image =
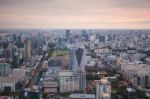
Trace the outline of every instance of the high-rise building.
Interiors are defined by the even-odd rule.
[[[101,36],[103,35],[99,36],[99,42],[101,42],[105,43],[106,40],[104,39],[106,39],[105,36]]]
[[[97,83],[96,90],[96,99],[111,99],[111,85],[109,81],[105,78],[102,78],[98,84]]]
[[[59,74],[60,90],[60,92],[72,92],[79,91],[80,90],[79,85],[79,76],[72,71],[68,70],[63,70],[65,71],[60,71]]]
[[[74,71],[80,71],[84,72],[85,70],[85,52],[83,48],[73,48],[71,49],[70,50],[70,58],[69,69],[73,70]]]
[[[66,38],[69,38],[70,36],[70,30],[66,30]]]
[[[29,39],[25,39],[25,53],[26,57],[25,55],[26,59],[29,59],[31,56],[31,40]]]
[[[89,33],[88,35],[87,31],[83,30],[80,32],[82,33],[82,37],[86,38],[85,39],[85,41],[88,41],[89,37]]]
[[[113,38],[111,34],[106,35],[108,36],[108,41],[111,41]]]
[[[59,72],[59,76],[60,88],[60,92],[70,92],[81,91],[85,91],[86,87],[86,77],[85,73],[81,72],[79,72],[68,70],[63,70]]]
[[[13,57],[12,66],[14,68],[18,68],[20,64],[20,59],[19,54],[20,53],[16,52]]]

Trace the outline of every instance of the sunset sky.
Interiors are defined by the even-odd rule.
[[[144,28],[150,29],[150,0],[0,0],[0,28],[99,28],[101,29],[105,28],[110,29],[122,29],[120,28],[127,29],[132,29],[130,28],[137,29],[146,29]]]

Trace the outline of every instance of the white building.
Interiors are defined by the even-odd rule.
[[[85,74],[81,72],[77,72],[68,70],[63,70],[59,72],[59,80],[60,88],[60,92],[71,92],[80,91],[84,91],[86,87],[86,78]]]
[[[60,71],[59,74],[60,90],[60,92],[70,92],[79,91],[79,77],[78,76],[74,74],[74,72],[67,70],[63,71]]]
[[[111,99],[111,85],[109,81],[105,78],[102,78],[98,84],[96,86],[96,99]]]
[[[108,48],[98,48],[94,50],[94,52],[96,55],[101,57],[102,58],[103,58],[109,55],[110,52]]]
[[[11,92],[15,92],[16,88],[15,90],[15,85],[18,80],[19,79],[17,79],[14,77],[0,77],[0,92],[5,92],[3,91]]]

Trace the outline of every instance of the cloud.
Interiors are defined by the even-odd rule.
[[[119,26],[123,28],[125,23],[128,28],[131,25],[137,26],[138,29],[140,26],[135,24],[143,24],[146,28],[150,23],[147,21],[144,22],[143,20],[150,20],[150,0],[0,0],[0,24],[1,22],[0,26],[1,28],[4,23],[3,27],[15,27],[19,26],[26,27],[37,27],[35,26],[42,27],[72,27],[101,27],[105,26],[106,27],[111,27],[115,25],[119,27]]]
[[[114,0],[117,2],[113,4],[115,5],[113,6],[117,7],[128,8],[150,8],[150,0]]]

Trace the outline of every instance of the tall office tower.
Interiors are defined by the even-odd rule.
[[[70,30],[66,30],[66,38],[69,38],[70,36]]]
[[[106,39],[105,36],[99,36],[99,42],[101,42],[105,43],[106,40],[104,39]]]
[[[84,49],[80,48],[74,48],[70,49],[70,56],[69,54],[70,58],[69,57],[70,60],[69,65],[69,69],[73,70],[74,71],[80,71],[84,72],[85,70],[85,59],[86,61],[85,57],[85,53]]]
[[[17,39],[17,36],[18,35],[14,34],[12,36],[12,40],[14,43]]]
[[[18,68],[20,64],[20,59],[19,54],[20,53],[16,52],[13,57],[12,66],[14,68]]]
[[[58,45],[59,47],[62,46],[63,42],[63,38],[58,38]]]
[[[96,89],[96,99],[111,99],[111,84],[110,83],[106,78],[102,78],[100,82],[97,84]]]
[[[111,41],[113,39],[112,34],[108,34],[107,37],[108,35],[108,41]]]
[[[12,52],[11,50],[12,54],[11,52],[12,57],[14,57],[16,52],[17,52],[17,47],[16,46],[12,46]]]
[[[114,33],[112,39],[115,40],[116,39],[116,35]]]
[[[89,37],[88,33],[86,32],[88,31],[82,30],[81,33],[82,33],[82,37],[84,37],[86,42],[88,41]]]
[[[28,59],[31,57],[31,40],[29,39],[25,39],[25,56],[26,54],[25,58]]]

